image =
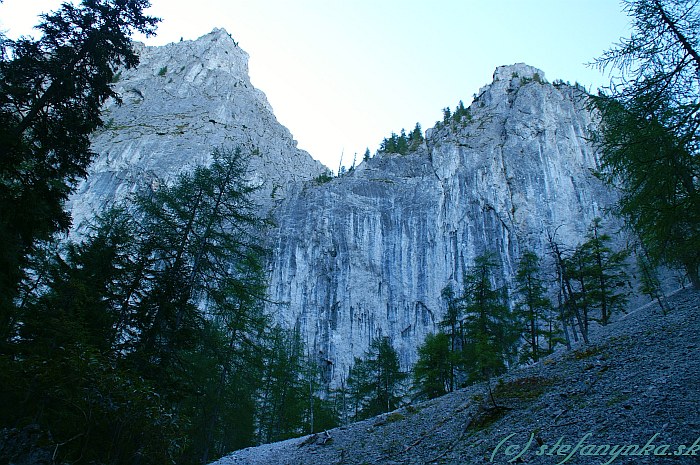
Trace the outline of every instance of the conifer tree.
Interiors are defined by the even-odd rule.
[[[657,266],[650,258],[641,244],[639,244],[638,249],[635,255],[637,259],[637,267],[640,272],[640,292],[658,303],[663,313],[667,314],[670,310],[659,279],[657,273]]]
[[[348,384],[354,398],[356,419],[366,418],[383,413],[392,411],[400,406],[403,389],[403,383],[406,378],[406,374],[400,370],[398,356],[388,337],[379,337],[373,340],[363,359],[356,359],[355,363],[351,369]]]
[[[548,240],[551,253],[555,266],[559,300],[558,306],[560,319],[566,340],[567,348],[571,348],[571,338],[568,331],[571,330],[574,342],[578,340],[576,329],[577,326],[585,343],[588,344],[587,320],[584,319],[582,312],[581,294],[575,290],[574,273],[572,266],[572,262],[565,254],[560,245],[555,239],[555,235],[548,231]]]
[[[449,124],[452,117],[452,113],[450,108],[449,107],[445,107],[443,110],[443,122],[446,126],[447,125]]]
[[[409,150],[415,150],[424,142],[424,138],[422,133],[422,129],[420,124],[416,122],[415,128],[410,132],[409,137]]]
[[[517,323],[507,304],[507,294],[505,288],[495,288],[492,283],[493,275],[497,265],[492,255],[487,253],[476,257],[474,265],[469,269],[465,279],[463,332],[464,330],[464,343],[463,352],[468,381],[488,380],[493,376],[503,373],[515,355],[519,332]]]
[[[632,18],[632,35],[602,55],[595,63],[601,69],[618,69],[619,75],[608,90],[591,99],[603,118],[596,139],[601,149],[601,176],[620,190],[619,211],[640,239],[652,259],[683,268],[695,288],[700,288],[700,175],[700,135],[698,121],[700,113],[700,7],[698,3],[679,0],[624,0],[625,8]]]
[[[399,137],[398,135],[397,143],[396,152],[405,156],[408,152],[409,146],[408,136],[406,134],[405,129],[402,128]]]
[[[541,347],[541,339],[549,339],[553,336],[547,328],[543,328],[542,324],[550,320],[549,313],[551,309],[551,302],[546,296],[546,289],[541,274],[540,259],[534,252],[527,250],[522,253],[515,276],[515,293],[518,297],[516,308],[518,318],[524,325],[524,335],[528,346],[526,353],[522,354],[525,359],[537,362],[541,356],[546,355],[551,349]]]
[[[396,153],[398,145],[398,137],[393,131],[390,137],[383,140],[380,146],[380,151],[387,153]]]
[[[452,287],[449,285],[442,289],[442,296],[447,305],[445,316],[440,323],[441,332],[445,333],[448,339],[449,345],[449,356],[448,360],[450,373],[448,390],[451,392],[456,388],[456,372],[461,369],[462,359],[462,349],[464,345],[464,333],[462,327],[462,321],[463,299],[456,296]]]
[[[287,439],[304,433],[304,416],[307,405],[307,394],[308,388],[302,375],[304,368],[304,347],[298,332],[291,333],[276,326],[270,334],[268,351],[262,381],[261,404],[258,425],[260,442],[265,443]]]
[[[582,334],[587,336],[591,319],[590,309],[593,302],[593,298],[590,287],[591,283],[592,262],[593,258],[588,252],[587,248],[582,244],[577,246],[570,256],[564,258],[563,265],[570,287],[570,303],[577,308],[577,318],[580,316],[583,327]]]
[[[118,98],[110,84],[118,66],[135,67],[139,59],[132,49],[129,36],[134,30],[151,36],[158,20],[142,13],[149,5],[148,0],[104,0],[100,1],[84,1],[80,7],[65,2],[58,11],[43,16],[38,26],[40,39],[22,38],[14,41],[2,36],[0,43],[0,239],[4,251],[0,256],[0,344],[12,335],[13,303],[29,256],[40,241],[50,239],[55,232],[67,230],[71,218],[64,209],[64,204],[80,179],[85,177],[87,167],[95,155],[90,150],[89,135],[102,124],[100,117],[101,105],[110,97]]]
[[[595,218],[589,229],[588,238],[579,248],[582,254],[587,257],[588,266],[585,275],[589,282],[588,287],[589,301],[593,307],[600,309],[600,323],[606,325],[610,320],[611,314],[615,311],[623,310],[627,303],[627,294],[625,290],[628,278],[625,270],[626,266],[625,262],[629,255],[627,249],[615,252],[609,247],[610,236],[601,231],[601,218]]]
[[[240,150],[217,150],[213,154],[214,161],[209,168],[198,167],[191,173],[183,173],[173,186],[164,186],[151,193],[138,196],[136,203],[141,214],[139,219],[140,235],[144,238],[143,247],[147,248],[157,266],[150,281],[152,288],[140,304],[143,317],[140,321],[138,347],[152,360],[157,360],[159,368],[168,369],[181,343],[185,348],[191,341],[190,335],[201,327],[202,317],[197,300],[205,298],[210,307],[209,311],[220,318],[227,318],[241,309],[252,310],[251,315],[236,315],[241,319],[245,317],[255,328],[262,328],[258,309],[251,303],[258,302],[264,292],[264,283],[260,278],[263,250],[256,239],[262,224],[255,214],[249,196],[254,190],[247,182],[247,160]],[[236,323],[226,319],[227,325]]]
[[[41,282],[28,286],[19,314],[18,330],[10,343],[12,356],[0,356],[2,384],[10,387],[8,398],[16,401],[11,409],[0,408],[1,423],[23,426],[33,420],[51,440],[57,460],[79,463],[133,463],[134,456],[142,456],[141,463],[199,463],[253,441],[254,395],[259,386],[260,344],[267,321],[261,306],[265,288],[261,263],[263,253],[258,244],[261,225],[249,204],[245,157],[240,152],[218,151],[211,166],[181,176],[175,184],[140,197],[133,207],[114,209],[102,217],[83,243],[68,245],[65,253],[51,253],[38,274]],[[42,382],[14,383],[12,378],[23,372]],[[87,419],[81,412],[93,412]]]
[[[124,304],[131,298],[129,289],[135,278],[143,286],[137,276],[139,263],[134,252],[133,226],[122,211],[108,214],[98,223],[96,231],[82,244],[69,244],[64,252],[54,252],[44,266],[48,274],[36,295],[29,295],[19,317],[21,327],[11,345],[14,357],[2,357],[2,385],[9,387],[6,400],[12,402],[12,409],[1,409],[0,424],[24,427],[27,419],[35,418],[40,430],[38,441],[50,441],[57,458],[83,463],[104,462],[106,450],[118,451],[108,463],[129,463],[134,454],[147,454],[152,463],[173,460],[177,452],[169,448],[178,443],[173,439],[186,434],[182,423],[163,420],[176,414],[173,408],[161,400],[156,386],[127,364],[124,341],[135,315]],[[22,383],[20,373],[39,382]],[[88,418],[80,412],[93,412]],[[32,449],[40,444],[26,444]]]
[[[464,117],[465,118],[470,119],[470,114],[469,109],[465,108],[464,104],[462,100],[460,100],[453,114],[453,118],[455,123],[460,123]]]
[[[443,395],[452,390],[452,386],[454,385],[453,376],[452,352],[450,350],[450,340],[449,336],[441,332],[434,334],[428,334],[424,342],[418,349],[418,360],[414,368],[414,388],[417,392],[419,397],[424,397],[430,399]]]

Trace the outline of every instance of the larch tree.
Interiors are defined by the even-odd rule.
[[[492,377],[503,373],[516,354],[520,331],[515,317],[508,307],[506,287],[495,287],[492,281],[497,264],[492,254],[486,253],[477,257],[465,276],[464,291],[464,314],[463,319],[464,345],[462,349],[464,360],[464,365],[469,381],[488,380]]]
[[[349,390],[353,393],[357,414],[355,419],[362,419],[394,410],[400,406],[403,392],[403,384],[407,376],[400,368],[398,356],[388,337],[378,337],[373,340],[363,359],[356,359],[349,376],[348,381]]]
[[[427,335],[423,343],[418,349],[418,359],[414,367],[413,376],[413,383],[414,389],[419,397],[431,399],[445,394],[452,391],[453,381],[453,369],[452,356],[453,352],[450,351],[450,337],[442,331],[434,334],[432,333]]]
[[[608,323],[613,312],[623,310],[628,302],[627,285],[628,277],[626,271],[626,261],[629,255],[626,249],[615,251],[610,246],[611,237],[602,231],[602,222],[600,218],[596,218],[592,221],[586,240],[578,249],[584,258],[585,266],[584,279],[587,283],[588,303],[591,307],[596,308],[600,311],[600,323],[604,325]]]
[[[441,295],[447,306],[445,316],[440,323],[440,331],[446,335],[448,339],[448,344],[449,356],[448,360],[449,366],[449,383],[448,389],[451,393],[457,386],[457,372],[461,370],[461,365],[462,359],[461,352],[464,345],[464,334],[462,326],[463,308],[463,296],[456,296],[451,284],[442,289]]]
[[[155,191],[140,193],[133,204],[106,212],[80,244],[69,243],[65,250],[48,254],[40,273],[29,273],[42,282],[27,289],[17,331],[8,345],[12,356],[0,355],[0,380],[13,407],[0,409],[0,424],[22,426],[39,425],[40,439],[53,448],[57,460],[75,463],[133,463],[138,456],[140,463],[206,463],[210,458],[249,444],[254,440],[256,393],[260,383],[262,342],[268,322],[262,308],[265,286],[262,264],[265,252],[259,245],[262,226],[248,197],[252,189],[247,180],[247,158],[238,151],[215,151],[213,164],[182,175],[171,185],[163,185]]]
[[[695,288],[700,288],[700,6],[697,1],[673,0],[625,0],[625,9],[632,18],[632,35],[625,38],[594,62],[601,69],[616,69],[619,74],[608,89],[591,98],[593,104],[600,112],[603,121],[594,136],[601,150],[601,175],[620,190],[619,211],[639,237],[651,260],[683,268]]]
[[[541,326],[551,320],[550,313],[552,306],[546,295],[544,280],[541,276],[540,259],[534,252],[527,250],[522,253],[515,276],[515,287],[514,292],[518,299],[516,305],[516,311],[518,318],[523,326],[523,334],[527,344],[527,350],[522,354],[522,358],[537,362],[541,356],[548,354],[551,349],[551,343],[549,349],[541,346],[541,340],[552,339],[551,329]]]

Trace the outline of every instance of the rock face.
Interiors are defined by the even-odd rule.
[[[546,84],[543,72],[522,64],[497,68],[493,83],[482,90],[461,122],[442,124],[428,131],[425,146],[409,155],[380,154],[344,176],[324,184],[299,187],[275,210],[279,230],[275,239],[270,290],[272,300],[280,303],[270,308],[287,327],[298,327],[327,369],[327,378],[335,382],[346,374],[354,356],[361,356],[375,336],[388,336],[399,353],[402,365],[408,369],[416,359],[416,348],[443,317],[446,305],[441,299],[441,291],[448,283],[460,290],[464,271],[478,255],[490,250],[502,264],[501,283],[511,280],[520,252],[527,247],[545,255],[548,231],[567,246],[580,241],[594,216],[603,216],[603,208],[611,203],[611,195],[590,171],[596,168],[596,155],[586,140],[587,132],[595,123],[583,104],[581,92],[567,85]]]
[[[326,169],[307,153],[298,149],[289,131],[278,123],[264,94],[252,86],[248,74],[248,56],[224,29],[217,29],[194,41],[184,41],[160,47],[137,46],[141,63],[136,69],[120,71],[114,87],[124,100],[121,106],[112,101],[107,103],[103,115],[105,126],[93,136],[93,150],[99,155],[90,168],[88,176],[70,201],[76,228],[115,199],[122,199],[145,183],[167,181],[183,171],[210,162],[213,148],[225,147],[233,149],[240,147],[255,154],[251,163],[251,182],[264,184],[258,201],[269,206],[285,195],[287,187],[320,174]]]
[[[408,155],[380,154],[345,175],[322,184],[311,181],[326,169],[297,147],[289,131],[278,123],[263,93],[251,86],[247,71],[248,56],[224,30],[217,29],[201,38],[160,47],[140,47],[141,64],[134,70],[120,72],[115,86],[124,103],[108,102],[103,116],[106,126],[93,137],[93,148],[99,155],[71,202],[76,228],[113,200],[123,199],[139,187],[169,180],[182,171],[210,162],[212,148],[238,146],[253,153],[252,182],[263,184],[259,200],[265,213],[272,207],[277,227],[270,235],[270,311],[285,327],[298,328],[326,370],[326,380],[336,383],[344,377],[354,357],[363,355],[373,337],[390,336],[406,369],[416,360],[416,350],[428,332],[434,331],[446,308],[440,293],[448,283],[459,289],[464,273],[477,255],[492,250],[503,266],[499,282],[511,280],[517,258],[525,247],[544,254],[548,232],[567,245],[582,238],[590,221],[611,202],[611,195],[591,173],[596,166],[596,155],[584,138],[595,121],[584,107],[580,91],[568,86],[547,84],[541,71],[522,64],[497,68],[493,83],[484,87],[461,121],[450,121],[427,131],[425,144]]]

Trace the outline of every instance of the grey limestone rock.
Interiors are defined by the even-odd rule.
[[[103,114],[104,127],[92,137],[92,149],[99,155],[91,166],[87,179],[81,183],[71,200],[74,226],[80,228],[81,224],[114,200],[124,199],[133,191],[149,183],[167,182],[178,174],[197,165],[210,163],[213,148],[226,147],[232,149],[239,147],[254,154],[251,164],[251,182],[263,186],[258,202],[269,207],[284,195],[288,186],[316,176],[325,170],[322,164],[298,148],[290,132],[277,121],[264,94],[251,84],[248,74],[248,56],[224,29],[215,29],[210,33],[194,41],[184,41],[159,47],[149,47],[137,44],[141,64],[134,69],[118,71],[114,85],[123,102],[120,106],[114,100],[106,103]]]
[[[436,399],[409,405],[393,412],[327,431],[323,435],[332,439],[321,442],[310,436],[240,450],[218,460],[214,465],[282,465],[441,464],[458,465],[482,463],[506,464],[519,463],[550,465],[567,463],[584,465],[617,464],[697,464],[700,453],[700,394],[696,380],[700,371],[700,318],[700,292],[685,289],[669,298],[671,312],[664,316],[655,303],[636,308],[625,315],[616,315],[610,324],[591,333],[591,344],[553,354],[535,364],[513,370],[489,383],[478,383]],[[490,400],[490,391],[501,408],[494,408]]]
[[[355,356],[362,356],[373,337],[388,336],[398,351],[404,368],[409,368],[416,359],[416,350],[428,332],[435,332],[447,305],[441,299],[441,290],[450,283],[459,291],[465,269],[483,252],[493,252],[502,265],[501,284],[511,281],[520,253],[527,247],[545,256],[548,232],[570,247],[582,239],[593,217],[602,216],[614,197],[591,172],[597,168],[597,155],[586,139],[595,122],[594,117],[586,110],[581,92],[569,86],[546,84],[543,72],[523,64],[497,68],[492,85],[484,87],[469,109],[469,115],[454,123],[440,124],[428,131],[425,145],[409,155],[379,154],[346,175],[321,185],[307,185],[296,189],[276,210],[278,229],[275,239],[270,289],[271,299],[279,303],[270,308],[286,326],[300,328],[320,360],[325,360],[329,379],[335,382],[345,376]]]
[[[374,336],[390,336],[406,369],[416,360],[416,350],[428,332],[435,331],[445,309],[440,293],[448,283],[459,289],[465,271],[482,252],[492,251],[503,265],[502,284],[511,281],[518,256],[527,247],[544,255],[548,232],[570,246],[582,238],[590,221],[612,203],[612,196],[590,171],[597,167],[596,154],[586,139],[588,130],[596,125],[594,116],[585,108],[581,92],[571,86],[546,84],[543,72],[523,64],[498,67],[492,83],[482,89],[463,119],[427,130],[425,144],[408,155],[381,154],[363,163],[347,174],[320,185],[312,180],[326,169],[297,146],[288,130],[278,123],[263,93],[252,86],[248,76],[248,56],[225,31],[219,28],[200,38],[159,47],[138,46],[142,63],[134,70],[122,70],[115,85],[124,103],[108,102],[103,115],[105,126],[93,136],[93,149],[99,154],[70,203],[77,230],[100,209],[142,187],[167,182],[186,169],[210,162],[212,149],[224,146],[252,151],[251,182],[263,185],[258,200],[265,213],[271,208],[277,225],[269,235],[271,254],[268,309],[283,326],[300,329],[310,349],[327,369],[326,380],[336,384],[346,373],[355,356],[362,356]]]

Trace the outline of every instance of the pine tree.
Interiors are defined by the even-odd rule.
[[[154,265],[150,271],[149,289],[137,306],[139,317],[130,362],[136,364],[161,391],[171,393],[172,399],[189,398],[201,391],[193,374],[199,369],[192,354],[202,353],[201,340],[223,343],[211,349],[219,375],[211,391],[212,399],[202,399],[216,406],[216,399],[226,397],[232,388],[252,390],[255,384],[240,382],[246,371],[254,372],[267,319],[261,310],[265,287],[261,262],[265,253],[258,244],[262,226],[249,197],[253,190],[248,181],[246,156],[239,150],[214,150],[212,164],[181,175],[175,184],[139,196],[136,201],[139,210],[138,231]],[[213,440],[225,429],[222,419],[227,413],[215,408],[212,412],[199,411],[207,420],[207,437]],[[220,336],[205,340],[201,336],[208,326],[208,320],[216,323]],[[211,452],[206,442],[203,449],[195,445],[190,453],[199,460]],[[182,392],[180,387],[194,386]]]
[[[14,358],[1,358],[3,385],[9,388],[7,401],[17,397],[10,410],[2,410],[1,424],[17,424],[21,428],[28,419],[34,418],[44,436],[38,440],[54,445],[56,457],[80,463],[104,462],[106,451],[116,451],[108,463],[129,463],[134,454],[148,454],[147,464],[173,460],[177,438],[186,434],[183,423],[167,420],[177,413],[160,397],[155,386],[125,362],[124,338],[130,337],[128,330],[133,313],[125,308],[134,294],[130,290],[135,278],[138,282],[138,263],[132,225],[124,211],[114,211],[100,219],[94,231],[83,244],[68,244],[65,251],[56,250],[44,265],[47,275],[35,294],[27,296],[20,318],[20,330],[11,345]],[[35,382],[21,383],[20,372]],[[88,417],[82,412],[93,412]]]
[[[650,256],[669,265],[683,267],[694,287],[700,288],[700,187],[700,134],[697,122],[700,115],[700,10],[698,3],[679,0],[625,0],[626,9],[632,17],[633,34],[605,53],[595,63],[602,69],[617,68],[621,74],[608,91],[592,98],[593,105],[600,111],[602,122],[596,137],[601,149],[601,176],[620,190],[619,211],[639,237]]]
[[[606,325],[610,320],[611,314],[615,311],[624,310],[627,303],[627,294],[625,290],[628,278],[625,270],[626,266],[625,262],[629,255],[627,249],[615,252],[608,245],[611,239],[609,235],[602,233],[601,228],[601,218],[595,218],[589,229],[588,238],[579,248],[582,254],[587,257],[588,266],[585,274],[589,283],[588,287],[589,301],[593,307],[600,309],[600,323]]]
[[[588,339],[587,322],[582,313],[582,307],[586,304],[582,299],[582,295],[575,287],[575,270],[572,264],[577,262],[567,257],[552,233],[548,231],[548,240],[551,253],[555,266],[559,300],[558,307],[562,327],[566,340],[567,348],[571,348],[571,338],[569,332],[571,330],[574,342],[578,340],[576,329],[577,326],[585,343],[588,344]]]
[[[397,140],[396,152],[402,155],[407,155],[409,147],[409,142],[408,137],[406,134],[405,129],[402,128]]]
[[[2,385],[11,386],[8,398],[17,400],[12,409],[0,409],[2,424],[18,424],[34,420],[47,435],[50,430],[57,460],[81,463],[132,463],[134,456],[142,456],[141,463],[199,463],[253,441],[254,401],[260,378],[260,346],[268,320],[261,310],[265,286],[259,242],[260,224],[247,197],[251,191],[246,180],[246,158],[239,152],[218,151],[210,168],[199,168],[155,192],[141,195],[132,207],[115,209],[102,216],[82,244],[68,244],[65,252],[49,254],[37,273],[28,274],[37,282],[27,286],[18,322],[19,331],[10,343],[12,357],[0,357]],[[11,383],[22,372],[42,382]],[[81,412],[94,412],[88,419]]]
[[[422,133],[422,129],[420,124],[416,122],[415,128],[410,132],[409,137],[409,150],[416,150],[424,142],[424,138]]]
[[[570,302],[578,309],[577,318],[580,316],[583,327],[582,334],[587,336],[590,322],[592,317],[590,310],[593,303],[593,298],[590,287],[591,283],[592,261],[593,259],[584,243],[575,248],[572,254],[564,259],[563,263],[565,275],[569,280],[571,293],[570,294]]]
[[[461,367],[462,359],[461,354],[464,343],[464,333],[462,329],[463,305],[462,299],[456,296],[452,287],[449,285],[443,289],[441,294],[447,305],[447,309],[444,319],[440,322],[441,332],[445,333],[449,341],[449,367],[450,373],[448,390],[451,392],[456,388],[456,373]]]
[[[290,332],[275,326],[269,338],[269,345],[262,382],[261,405],[258,424],[260,442],[265,443],[286,439],[300,435],[304,433],[304,418],[307,407],[308,387],[303,374],[305,366],[304,355],[304,346],[298,332]]]
[[[453,377],[453,370],[452,353],[450,350],[450,340],[449,336],[441,332],[434,334],[428,334],[424,342],[418,349],[418,360],[414,368],[414,380],[413,385],[419,396],[430,399],[441,396],[452,390],[454,384]]]
[[[523,354],[523,358],[537,362],[541,356],[546,355],[551,351],[551,347],[547,348],[541,347],[541,339],[550,340],[553,336],[548,328],[543,328],[542,324],[550,320],[551,301],[546,297],[546,288],[541,277],[540,259],[534,252],[527,250],[522,253],[515,276],[515,293],[519,298],[516,304],[516,312],[518,317],[524,324],[524,333],[527,344],[527,351]]]
[[[465,340],[463,350],[468,381],[488,380],[493,376],[503,373],[515,355],[519,332],[517,323],[507,304],[507,296],[505,288],[494,288],[492,282],[493,274],[497,266],[492,254],[484,254],[477,257],[474,264],[469,270],[465,278],[463,331]]]
[[[2,37],[0,52],[0,239],[4,250],[0,257],[0,343],[12,337],[13,305],[28,257],[40,241],[50,239],[54,233],[66,230],[70,224],[70,218],[63,205],[79,180],[86,176],[86,168],[94,156],[90,149],[89,135],[102,124],[100,117],[101,105],[110,97],[118,98],[110,85],[118,66],[133,67],[139,62],[128,36],[134,31],[151,35],[158,20],[142,13],[149,5],[148,0],[104,0],[84,2],[78,7],[66,3],[56,12],[44,15],[38,27],[41,34],[40,39],[21,38],[15,41]]]
[[[455,123],[460,123],[464,117],[465,118],[470,119],[470,114],[469,109],[465,108],[464,104],[462,100],[460,100],[454,112],[453,117]]]
[[[398,147],[398,137],[393,131],[390,137],[383,140],[380,146],[380,151],[387,153],[397,153]]]
[[[352,396],[357,419],[367,418],[378,414],[392,411],[400,406],[403,389],[403,383],[406,378],[406,374],[400,370],[398,355],[387,337],[380,337],[373,340],[363,359],[356,359],[355,363],[351,369],[348,384]]]
[[[657,266],[650,258],[645,249],[640,244],[636,253],[637,263],[637,267],[640,272],[640,292],[658,303],[663,313],[667,314],[670,310],[664,294],[662,286],[657,274]]]
[[[445,125],[449,125],[452,117],[452,113],[450,108],[449,107],[445,107],[443,110],[443,122]]]

